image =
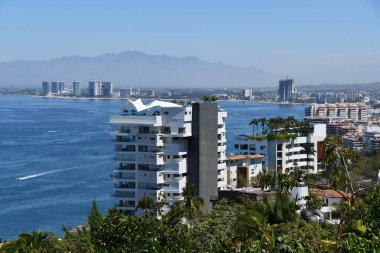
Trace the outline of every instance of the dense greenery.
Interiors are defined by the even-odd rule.
[[[294,201],[290,201],[287,194],[278,193],[274,202],[255,202],[248,199],[242,199],[241,203],[231,203],[225,200],[218,202],[207,216],[201,212],[202,201],[191,192],[186,200],[174,206],[170,212],[157,219],[155,215],[147,214],[141,217],[131,216],[126,216],[114,209],[109,209],[105,216],[101,215],[94,204],[88,216],[89,227],[72,232],[65,229],[65,235],[60,239],[49,233],[40,232],[36,231],[30,234],[22,233],[19,237],[0,248],[0,252],[378,252],[380,248],[380,221],[378,217],[380,206],[380,187],[373,187],[370,192],[354,204],[355,209],[351,208],[351,222],[345,223],[340,234],[337,226],[306,221],[296,211],[297,207]],[[360,226],[366,229],[356,229],[356,218],[361,218]]]
[[[195,186],[187,185],[183,190],[183,200],[174,204],[168,213],[161,212],[166,200],[161,195],[158,202],[154,202],[145,195],[138,203],[137,209],[142,209],[143,216],[139,217],[124,215],[115,209],[109,209],[106,215],[101,215],[94,202],[88,216],[88,226],[71,231],[63,227],[65,234],[61,239],[51,233],[36,231],[29,233],[23,233],[0,248],[0,252],[50,252],[54,253],[73,252],[113,252],[262,252],[380,252],[380,187],[373,181],[380,166],[380,150],[369,156],[360,156],[342,147],[340,139],[328,136],[323,143],[324,156],[322,161],[325,171],[318,175],[308,175],[306,169],[298,168],[285,174],[270,171],[259,174],[256,180],[263,189],[272,189],[277,191],[273,201],[266,199],[259,203],[244,197],[237,204],[224,199],[215,204],[211,211],[207,210],[202,199],[196,193]],[[289,189],[300,185],[307,185],[314,187],[343,190],[350,193],[344,202],[335,206],[341,221],[340,225],[331,225],[326,222],[318,223],[309,220],[304,211],[299,213],[296,200],[289,200]],[[314,195],[309,195],[305,211],[313,211],[320,208],[323,203]],[[355,179],[363,177],[366,172],[373,177],[365,187],[355,183]],[[309,155],[315,152],[313,146],[304,146],[304,152]]]
[[[285,118],[279,117],[267,119],[265,118],[255,118],[250,121],[249,125],[251,125],[253,134],[249,137],[250,139],[259,140],[259,141],[265,139],[271,140],[286,141],[292,139],[294,139],[298,136],[306,136],[313,131],[313,128],[307,123],[303,121],[299,121],[292,116],[290,116]],[[259,126],[260,128],[261,131],[259,131]]]

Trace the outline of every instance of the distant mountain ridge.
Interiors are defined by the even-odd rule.
[[[113,81],[116,87],[172,87],[195,88],[254,87],[277,86],[279,77],[252,67],[246,68],[236,67],[221,63],[214,63],[205,61],[195,57],[175,57],[164,55],[151,55],[136,51],[126,51],[119,53],[109,53],[92,57],[72,56],[67,56],[45,61],[22,61],[20,60],[0,63],[0,85],[8,84],[17,87],[29,87],[38,85],[44,80],[60,80],[70,83],[73,81],[81,81],[85,86],[89,80],[108,80]]]

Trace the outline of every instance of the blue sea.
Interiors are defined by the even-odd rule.
[[[71,227],[84,223],[92,202],[95,199],[101,212],[105,213],[106,209],[113,206],[113,200],[111,195],[113,188],[113,182],[110,176],[113,170],[113,146],[110,133],[113,128],[107,123],[111,115],[117,115],[124,101],[119,100],[61,99],[34,97],[13,96],[0,96],[0,238],[4,241],[15,237],[22,232],[30,232],[34,230],[52,231],[57,235],[62,235],[61,226]],[[304,105],[287,105],[263,103],[219,102],[220,107],[229,112],[226,124],[227,131],[228,151],[232,152],[232,140],[237,135],[245,133],[251,133],[252,129],[248,124],[252,117],[272,117],[293,115],[299,118],[303,117]]]

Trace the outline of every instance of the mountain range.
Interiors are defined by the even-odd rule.
[[[116,87],[149,87],[153,88],[164,87],[205,88],[244,87],[255,87],[276,86],[280,77],[260,70],[253,67],[246,68],[231,66],[226,64],[209,62],[195,57],[175,57],[164,55],[151,55],[137,51],[126,51],[119,53],[110,53],[92,57],[71,56],[41,61],[22,61],[20,60],[0,63],[0,85],[4,85],[16,87],[35,87],[45,80],[51,81],[56,80],[60,80],[70,84],[73,80],[86,83],[90,80],[106,80],[113,81]]]

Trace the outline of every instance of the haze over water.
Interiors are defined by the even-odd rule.
[[[114,165],[112,161],[113,151],[113,145],[110,134],[113,128],[107,121],[111,115],[117,115],[124,100],[90,100],[54,99],[35,97],[7,96],[0,96],[0,238],[7,241],[24,231],[30,233],[33,229],[49,231],[61,235],[61,225],[72,227],[83,223],[91,205],[92,200],[96,200],[100,210],[104,213],[106,209],[113,206],[113,200],[111,196],[113,189],[113,182],[110,176],[113,170]],[[248,124],[252,117],[271,117],[295,115],[299,119],[303,118],[304,105],[290,105],[232,102],[219,102],[220,107],[226,110],[228,114],[226,125],[227,130],[228,152],[232,152],[232,140],[236,135],[244,133],[251,133],[252,129]]]

